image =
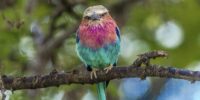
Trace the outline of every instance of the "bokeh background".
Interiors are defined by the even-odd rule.
[[[200,1],[198,0],[0,0],[0,73],[5,75],[22,76],[38,75],[48,74],[51,70],[55,68],[60,71],[70,71],[71,69],[78,68],[82,63],[78,58],[75,51],[75,34],[77,27],[80,22],[83,12],[88,6],[100,4],[105,6],[109,9],[111,14],[116,21],[120,28],[122,41],[121,46],[121,52],[118,65],[130,65],[136,58],[138,54],[154,50],[164,50],[169,53],[169,57],[166,59],[155,59],[152,63],[186,69],[195,70],[200,70]],[[175,79],[163,78],[148,78],[145,80],[141,80],[138,78],[128,78],[126,79],[114,80],[110,82],[107,92],[108,100],[200,100],[200,81],[192,84],[188,81]],[[14,100],[96,100],[96,90],[94,85],[73,85],[65,85],[58,87],[51,87],[43,89],[31,90],[20,90],[12,92],[8,90],[6,91],[7,99]]]

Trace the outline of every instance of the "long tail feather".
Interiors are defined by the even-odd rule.
[[[98,100],[106,100],[105,87],[106,89],[106,82],[101,82],[97,84],[97,88],[98,96]]]

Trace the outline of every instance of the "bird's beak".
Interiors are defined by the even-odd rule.
[[[94,13],[91,15],[91,20],[99,20],[100,18],[100,16],[98,14]]]

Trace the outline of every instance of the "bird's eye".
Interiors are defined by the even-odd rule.
[[[83,17],[88,20],[91,18],[88,16]]]
[[[102,17],[106,15],[108,13],[104,13],[100,15]]]

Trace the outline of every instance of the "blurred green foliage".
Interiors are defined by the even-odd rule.
[[[191,64],[200,61],[200,51],[199,53],[200,45],[200,33],[199,29],[200,25],[200,2],[197,0],[142,0],[144,1],[137,2],[131,5],[126,11],[129,14],[126,17],[126,24],[120,27],[122,36],[127,36],[130,38],[124,38],[124,40],[129,39],[124,45],[127,43],[131,50],[127,50],[127,48],[122,48],[122,51],[127,51],[128,55],[132,56],[123,56],[125,52],[121,52],[121,55],[119,61],[120,65],[126,64],[130,64],[137,56],[140,53],[151,50],[166,50],[169,54],[169,59],[159,59],[152,62],[157,64],[171,65],[175,67],[185,68]],[[51,19],[49,18],[56,6],[51,4],[47,0],[39,1],[41,0],[35,1],[38,3],[31,5],[34,7],[30,8],[28,7],[30,0],[7,0],[11,2],[11,5],[9,6],[0,7],[0,70],[1,74],[23,76],[27,68],[29,62],[34,59],[35,51],[35,46],[32,39],[30,30],[30,26],[33,21],[37,21],[40,25],[43,32],[47,35],[48,31],[49,23]],[[155,36],[156,31],[160,26],[169,21],[174,22],[182,31],[183,39],[181,43],[177,47],[171,48],[167,48],[159,43],[160,42],[156,40]],[[57,63],[60,69],[65,70],[69,70],[75,66],[82,64],[81,63],[76,54],[75,49],[75,36],[74,31],[74,35],[65,41],[64,45],[57,51]],[[59,91],[71,92],[77,90],[78,93],[80,87],[83,91],[77,96],[80,96],[79,99],[84,95],[84,91],[86,91],[91,86],[73,85],[68,86],[62,86],[58,88],[53,88],[41,89],[41,93],[37,99],[48,100],[53,99],[56,93],[59,93]],[[104,5],[108,7],[115,4],[123,0],[88,0],[83,4],[78,4],[74,7],[74,11],[81,17],[82,14],[85,8],[91,5],[100,4]],[[64,13],[56,24],[67,24],[66,27],[74,27],[70,24],[78,22],[75,18],[66,12]],[[25,100],[29,98],[26,91],[16,91],[11,95],[10,100]],[[113,97],[118,94],[118,87],[121,81],[115,81],[110,83],[109,92]],[[58,35],[61,30],[59,30],[54,33]],[[6,2],[6,0],[0,0],[0,2]],[[23,44],[23,39],[27,38]],[[31,11],[26,10],[31,8]],[[119,19],[114,19],[118,22]],[[122,12],[118,12],[119,14]]]

